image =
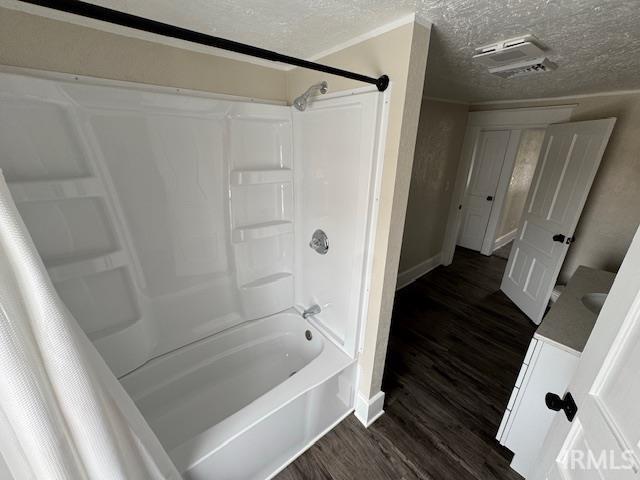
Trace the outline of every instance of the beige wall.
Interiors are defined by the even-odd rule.
[[[544,137],[545,129],[524,129],[522,133],[514,165],[512,176],[505,197],[501,217],[496,232],[495,240],[512,232],[518,228],[530,186],[533,176]]]
[[[640,222],[640,92],[629,94],[595,96],[555,101],[508,104],[496,106],[484,105],[473,110],[564,104],[577,104],[571,121],[589,120],[614,116],[618,119],[575,233],[576,241],[570,248],[560,275],[560,281],[565,282],[580,264],[612,271],[617,271],[636,231]]]
[[[286,97],[286,72],[232,59],[224,58],[106,32],[4,8],[0,8],[0,64],[103,78],[199,90],[225,94],[284,101]]]
[[[401,254],[399,271],[403,272],[424,262],[440,253],[447,223],[451,199],[467,122],[468,106],[425,99],[422,104],[417,137]]]
[[[380,391],[392,310],[411,172],[427,57],[430,29],[417,23],[408,24],[325,57],[318,61],[337,67],[347,69],[375,77],[384,73],[390,76],[392,84],[388,131],[386,139],[378,223],[376,230],[374,258],[368,315],[363,350],[359,359],[360,373],[359,395],[367,399]],[[288,97],[291,101],[311,84],[321,79],[328,79],[330,91],[362,87],[362,83],[325,75],[306,70],[293,70],[288,76]]]

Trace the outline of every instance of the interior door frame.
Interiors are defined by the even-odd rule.
[[[481,132],[488,130],[512,130],[499,180],[482,246],[481,253],[488,255],[492,253],[495,236],[514,167],[522,130],[532,128],[545,128],[550,124],[570,121],[573,112],[577,104],[554,106],[490,110],[486,111],[469,112],[461,155],[458,166],[443,244],[441,262],[446,266],[452,263],[461,226],[464,199],[468,191],[472,173],[478,137]]]

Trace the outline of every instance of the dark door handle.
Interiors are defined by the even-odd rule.
[[[546,394],[545,399],[546,406],[551,410],[558,411],[563,410],[569,422],[573,422],[572,421],[577,413],[578,408],[570,392],[566,393],[562,400],[557,394],[550,392]]]
[[[575,241],[575,237],[568,237],[568,239],[565,235],[561,234],[557,234],[552,237],[555,242],[570,244]]]
[[[488,201],[493,201],[493,196],[487,196],[486,199]]]

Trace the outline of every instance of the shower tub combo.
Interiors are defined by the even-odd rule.
[[[64,75],[5,68],[0,74],[0,164],[22,216],[60,296],[138,406],[185,479],[262,479],[271,477],[354,409],[357,354],[366,304],[376,206],[385,97],[372,88],[315,98],[310,96],[327,87],[320,84],[292,107],[245,99]]]

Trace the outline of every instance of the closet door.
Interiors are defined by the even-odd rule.
[[[477,251],[481,250],[493,206],[499,179],[507,151],[510,135],[510,130],[489,130],[480,132],[474,149],[469,186],[463,202],[463,218],[458,245]]]

